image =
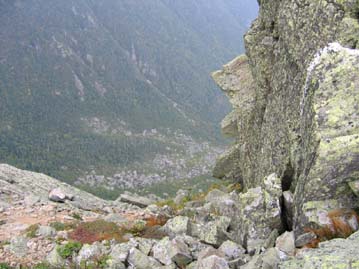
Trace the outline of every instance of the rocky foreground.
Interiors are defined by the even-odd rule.
[[[274,173],[265,179],[265,187],[253,188],[241,193],[237,184],[215,186],[207,192],[192,196],[186,191],[180,190],[174,200],[155,202],[149,198],[127,193],[112,202],[102,200],[44,175],[17,169],[7,165],[0,165],[0,246],[0,268],[9,268],[21,265],[25,268],[135,268],[139,269],[162,268],[196,268],[200,269],[251,268],[315,268],[330,268],[341,265],[341,268],[358,268],[359,262],[359,233],[352,233],[358,229],[358,217],[353,213],[337,214],[335,220],[350,229],[351,236],[346,239],[336,239],[326,242],[320,231],[312,230],[297,236],[292,232],[283,232],[281,216],[281,197],[289,197],[282,193],[280,180]],[[285,203],[290,204],[291,200],[286,198]],[[311,248],[318,243],[320,248]],[[335,225],[329,228],[340,229]]]

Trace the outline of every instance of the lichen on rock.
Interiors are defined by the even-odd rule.
[[[299,234],[305,227],[312,224],[318,214],[309,204],[313,203],[326,205],[328,211],[337,208],[354,208],[359,206],[358,198],[351,187],[359,177],[359,91],[358,20],[359,2],[355,0],[345,1],[340,0],[328,1],[272,1],[261,1],[259,15],[245,36],[246,55],[237,58],[212,75],[214,79],[227,95],[232,103],[233,110],[223,123],[224,133],[234,135],[234,121],[237,127],[234,146],[218,160],[213,175],[222,178],[232,178],[242,183],[244,191],[259,187],[264,188],[266,175],[274,173],[281,179],[282,191],[291,191],[293,197],[292,220],[284,220],[283,225]]]

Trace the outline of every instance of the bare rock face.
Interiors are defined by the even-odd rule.
[[[110,203],[84,191],[82,191],[74,187],[43,174],[22,170],[6,164],[0,164],[0,189],[5,192],[11,193],[12,196],[17,196],[23,199],[26,205],[31,206],[35,204],[41,200],[45,201],[49,199],[56,202],[64,202],[65,200],[75,207],[81,208],[85,208],[88,210],[97,209],[101,209]],[[0,197],[0,203],[2,198]]]
[[[245,36],[246,54],[237,58],[212,75],[214,79],[227,95],[233,106],[233,110],[222,122],[223,133],[235,137],[237,143],[220,157],[213,173],[217,177],[234,179],[242,184],[245,191],[254,188],[263,187],[266,176],[273,173],[277,174],[281,181],[282,191],[290,191],[293,195],[290,215],[287,210],[284,225],[294,229],[296,235],[301,234],[304,227],[321,225],[317,220],[322,212],[315,209],[318,204],[327,212],[339,208],[356,208],[359,204],[355,182],[359,176],[359,94],[358,90],[359,56],[359,24],[357,15],[359,8],[357,1],[313,1],[305,0],[300,3],[288,0],[280,1],[260,1],[260,13]]]

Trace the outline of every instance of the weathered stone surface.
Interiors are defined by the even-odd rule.
[[[123,263],[127,260],[129,251],[131,249],[138,246],[137,242],[132,241],[128,241],[130,242],[119,244],[117,244],[113,246],[109,255],[109,257],[112,261],[112,263]]]
[[[349,185],[354,194],[358,197],[359,197],[359,180],[357,180],[355,181],[349,182]]]
[[[101,257],[103,253],[103,248],[99,243],[95,243],[91,245],[87,244],[83,245],[81,249],[78,254],[77,259],[78,264],[87,264],[87,262],[90,262]]]
[[[279,251],[283,252],[285,255],[290,256],[294,256],[295,252],[295,241],[294,232],[286,232],[277,238],[276,243],[276,249]]]
[[[272,174],[263,180],[263,187],[252,188],[247,191],[239,195],[237,208],[238,210],[233,217],[235,221],[232,221],[234,230],[239,232],[236,233],[236,241],[242,244],[246,243],[248,253],[254,253],[255,251],[263,246],[271,233],[275,229],[280,230],[282,226],[280,200],[282,195],[281,184],[281,180],[274,174]]]
[[[225,258],[226,255],[225,254],[222,250],[213,248],[214,247],[209,246],[199,252],[198,256],[198,260],[200,261],[208,257],[213,256],[217,256],[223,258]]]
[[[166,265],[170,265],[172,262],[169,251],[170,247],[170,239],[167,237],[164,238],[156,244],[154,245],[152,250],[153,252],[153,257],[163,264]]]
[[[176,204],[180,204],[183,203],[184,199],[188,197],[189,196],[189,192],[188,190],[184,190],[180,189],[181,190],[178,190],[174,199],[173,200]]]
[[[140,207],[144,208],[154,203],[154,201],[148,198],[132,194],[121,194],[119,198],[117,199],[121,202],[127,203]]]
[[[246,252],[246,250],[241,246],[232,241],[227,240],[220,246],[218,250],[222,251],[224,253],[227,260],[231,260],[239,258],[240,256]]]
[[[182,216],[177,216],[172,219],[168,220],[164,227],[163,226],[164,231],[166,231],[170,237],[173,237],[177,235],[184,234],[189,234],[190,232],[190,221],[188,217]]]
[[[229,269],[229,266],[227,261],[223,258],[213,255],[208,257],[207,257],[199,261],[198,260],[197,268],[200,269]]]
[[[296,230],[300,230],[309,221],[307,217],[308,213],[305,209],[305,204],[314,201],[332,201],[341,204],[341,208],[355,208],[358,204],[358,198],[352,191],[347,183],[358,177],[359,173],[359,126],[351,123],[359,121],[358,111],[359,93],[355,90],[359,85],[356,75],[359,71],[359,51],[345,48],[338,43],[331,43],[319,52],[311,64],[307,77],[308,85],[304,90],[307,94],[307,99],[303,104],[303,115],[307,115],[303,121],[301,129],[303,139],[302,146],[305,150],[302,155],[302,159],[310,159],[315,151],[316,157],[314,163],[307,164],[306,171],[297,181],[297,188],[294,199],[296,209],[294,222]],[[309,126],[314,125],[314,133],[310,134]]]
[[[181,267],[183,267],[190,263],[193,259],[189,249],[183,237],[177,237],[171,240],[170,241],[168,237],[164,237],[161,241],[154,245],[153,250],[153,257],[165,265],[170,265],[174,263]]]
[[[51,190],[51,192],[49,194],[49,198],[51,201],[58,202],[63,202],[61,203],[65,202],[66,198],[67,198],[65,193],[59,188],[58,188]]]
[[[358,5],[356,1],[313,1],[305,0],[300,3],[288,0],[280,1],[260,1],[259,16],[245,36],[246,55],[234,60],[213,74],[213,78],[228,96],[233,106],[234,112],[225,121],[224,128],[234,129],[231,119],[237,119],[237,127],[236,144],[218,160],[214,172],[214,176],[233,178],[242,183],[244,190],[263,186],[266,175],[276,173],[281,180],[283,191],[290,190],[293,194],[293,224],[295,232],[300,234],[310,221],[305,210],[306,203],[332,200],[346,208],[358,207],[358,198],[347,184],[359,178],[359,129],[358,100],[359,96],[357,75],[359,71],[358,36],[359,23],[357,19]]]
[[[112,222],[119,224],[122,224],[127,222],[127,219],[123,216],[122,216],[119,214],[113,213],[111,213],[107,215],[104,219],[105,221]]]
[[[214,246],[218,246],[228,239],[227,230],[231,221],[232,220],[227,217],[222,216],[217,219],[217,220],[209,222],[205,224],[200,228],[199,235],[199,239],[203,242]]]
[[[40,202],[41,198],[39,196],[35,196],[35,195],[30,194],[25,196],[24,201],[25,205],[30,207],[35,205],[36,203]]]
[[[309,249],[303,252],[302,252],[301,256],[296,259],[283,262],[280,264],[279,268],[283,269],[290,268],[297,269],[302,268],[306,269],[335,268],[359,268],[359,232],[357,232],[346,239],[336,239],[325,242],[319,244],[319,248],[315,249]]]
[[[9,190],[11,193],[16,194],[25,199],[26,195],[30,194],[36,197],[40,197],[41,201],[47,201],[49,197],[49,191],[60,188],[69,198],[75,197],[74,201],[66,200],[66,204],[62,205],[65,206],[69,203],[75,207],[77,202],[87,206],[87,210],[101,209],[105,205],[111,203],[101,199],[84,191],[82,191],[74,187],[43,174],[22,170],[6,164],[0,164],[0,188]]]
[[[180,267],[184,267],[192,261],[193,259],[188,247],[185,242],[183,238],[179,237],[177,237],[172,240],[171,241],[170,247],[170,251],[169,251],[171,259],[176,265]]]
[[[130,265],[137,269],[147,269],[160,268],[161,266],[161,264],[153,258],[146,255],[142,253],[142,252],[135,248],[131,248],[133,249],[130,249],[128,258],[127,260]]]
[[[20,236],[19,236],[12,238],[10,241],[9,249],[14,255],[18,257],[25,257],[28,251],[27,242],[28,244],[28,239],[24,237]]]
[[[56,268],[58,267],[60,268],[64,266],[65,266],[66,262],[59,254],[56,248],[56,247],[47,255],[46,260],[49,264],[50,265]]]
[[[53,228],[49,226],[39,226],[38,230],[37,231],[37,235],[44,237],[54,237],[57,233],[57,231]]]

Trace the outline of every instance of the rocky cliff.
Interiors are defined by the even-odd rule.
[[[233,111],[221,122],[224,134],[234,137],[236,142],[230,150],[220,157],[214,170],[215,177],[232,178],[242,183],[245,190],[259,186],[264,187],[266,177],[274,172],[281,180],[282,189],[293,201],[293,206],[281,208],[284,225],[289,230],[294,229],[298,235],[305,227],[317,227],[328,223],[327,212],[334,209],[354,208],[358,207],[358,199],[355,193],[355,183],[359,178],[359,52],[358,48],[359,32],[359,1],[354,0],[344,1],[335,0],[315,1],[265,0],[260,2],[260,13],[245,36],[246,55],[241,56],[224,66],[223,70],[213,73],[213,78],[228,96],[233,106]]]

